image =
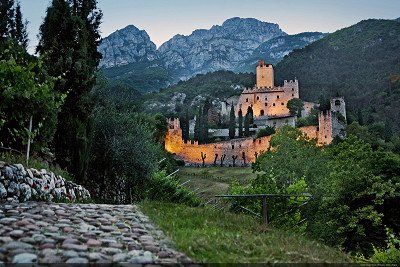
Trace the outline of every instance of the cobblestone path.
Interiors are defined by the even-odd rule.
[[[17,204],[0,204],[0,263],[102,263],[121,262],[141,264],[187,263],[191,261],[183,254],[178,252],[171,248],[171,244],[165,237],[162,232],[155,228],[143,214],[133,205],[66,204],[28,202]]]

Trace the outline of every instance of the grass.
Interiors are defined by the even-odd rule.
[[[252,171],[250,167],[212,167],[202,168],[190,167],[186,167],[181,169],[179,173],[177,174],[177,178],[183,183],[189,180],[191,181],[184,185],[188,187],[192,190],[196,190],[200,193],[206,198],[219,194],[227,193],[230,185],[234,181],[238,181],[242,184],[248,184],[249,180],[253,179],[257,176]]]
[[[0,161],[3,161],[10,164],[23,164],[25,167],[37,169],[37,170],[44,169],[51,171],[55,174],[60,176],[67,180],[72,181],[73,181],[73,177],[65,170],[64,170],[57,166],[50,164],[49,163],[37,158],[33,157],[30,158],[28,167],[27,165],[26,167],[26,160],[25,156],[16,154],[14,153],[4,152],[6,153],[0,153]]]
[[[331,248],[296,234],[275,229],[266,229],[254,218],[241,214],[235,214],[227,212],[215,211],[208,208],[193,208],[181,205],[146,201],[140,204],[143,211],[175,242],[177,249],[183,252],[195,261],[201,263],[295,263],[350,262],[350,257],[336,249]]]

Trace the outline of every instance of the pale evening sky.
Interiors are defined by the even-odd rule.
[[[194,1],[190,0],[99,0],[99,7],[103,10],[104,16],[101,28],[103,37],[130,24],[147,31],[152,41],[158,46],[177,34],[189,35],[195,29],[207,29],[214,25],[220,25],[225,20],[232,17],[251,17],[268,22],[278,23],[285,32],[292,34],[307,31],[331,32],[356,23],[364,19],[373,18],[392,19],[400,17],[400,0],[198,0]],[[30,42],[29,50],[33,51],[37,43],[37,36],[40,25],[45,15],[46,9],[51,0],[20,0],[24,17],[30,21],[28,27]]]

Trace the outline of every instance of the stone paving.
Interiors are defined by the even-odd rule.
[[[171,242],[165,237],[163,233],[152,225],[147,217],[140,212],[135,205],[66,204],[31,202],[24,203],[10,203],[0,204],[0,263],[106,263],[159,264],[190,263],[190,259],[183,254],[171,248]]]

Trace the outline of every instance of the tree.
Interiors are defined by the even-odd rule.
[[[251,106],[249,106],[247,110],[247,112],[246,117],[248,114],[249,124],[252,125],[254,124],[254,115],[253,110]]]
[[[2,45],[2,50],[4,50],[0,56],[0,145],[13,148],[21,151],[29,138],[35,140],[33,150],[39,151],[51,142],[56,128],[56,119],[59,108],[62,102],[62,95],[53,91],[54,79],[47,75],[40,60],[26,53],[26,51],[12,41]],[[29,136],[28,127],[28,123],[31,117],[33,122],[33,132]]]
[[[28,41],[27,26],[28,22],[27,21],[23,22],[20,3],[18,2],[16,6],[15,13],[15,40],[26,50],[28,45]]]
[[[9,38],[13,35],[14,27],[14,7],[13,9],[14,4],[14,0],[0,0],[0,39],[3,41]]]
[[[249,131],[250,125],[250,121],[249,117],[250,117],[249,113],[247,113],[244,120],[244,136],[246,137],[250,136],[250,129]]]
[[[232,103],[230,113],[229,130],[229,135],[230,139],[234,139],[235,137],[236,125],[235,116],[234,107]]]
[[[202,142],[202,112],[201,107],[199,107],[198,112],[196,118],[194,130],[194,140],[200,142],[198,143]]]
[[[288,108],[291,115],[294,116],[301,117],[302,110],[304,109],[304,104],[302,100],[298,98],[294,98],[290,100],[289,100],[287,104],[287,108]]]
[[[241,109],[239,109],[238,114],[238,119],[239,131],[238,129],[239,138],[242,138],[243,136],[243,113]]]
[[[58,118],[58,125],[54,143],[57,161],[62,167],[67,168],[79,181],[85,178],[89,157],[89,148],[88,127],[89,117],[92,111],[93,104],[90,100],[89,94],[96,80],[96,71],[101,55],[97,50],[100,39],[99,27],[101,22],[102,12],[98,9],[96,0],[53,0],[47,11],[45,19],[40,27],[38,51],[42,56],[48,72],[52,76],[61,78],[55,85],[55,89],[59,92],[68,94]]]

